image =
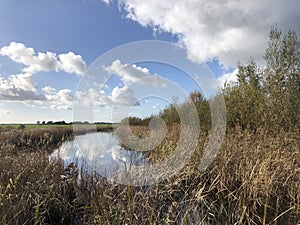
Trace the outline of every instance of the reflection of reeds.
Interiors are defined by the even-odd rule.
[[[78,170],[76,164],[64,165],[60,160],[49,163],[48,153],[59,145],[65,139],[70,137],[72,131],[56,129],[50,130],[40,130],[4,132],[0,133],[0,224],[279,224],[293,225],[299,223],[300,217],[300,171],[299,134],[282,132],[275,135],[259,130],[254,133],[238,130],[228,130],[223,145],[217,157],[207,170],[203,172],[198,172],[198,166],[208,140],[207,134],[201,132],[196,151],[189,164],[176,175],[161,183],[146,187],[131,187],[108,182],[102,177],[90,173],[82,168]],[[153,163],[163,160],[173,151],[180,133],[176,127],[168,128],[168,133],[162,144],[151,152],[149,156]],[[147,128],[141,127],[135,127],[131,131],[141,136],[147,136]]]

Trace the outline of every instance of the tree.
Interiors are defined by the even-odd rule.
[[[300,92],[300,48],[299,42],[296,34],[294,31],[290,31],[286,34],[283,35],[281,31],[274,27],[270,32],[268,46],[264,57],[266,61],[266,68],[264,71],[264,78],[265,82],[264,85],[268,103],[267,108],[270,113],[269,122],[273,127],[289,129],[299,123],[299,114],[300,104],[299,100]]]
[[[238,64],[238,75],[237,73],[238,82],[240,85],[249,86],[254,89],[258,90],[261,89],[262,85],[262,76],[255,61],[251,58],[250,59],[248,63],[249,64],[243,65],[239,63]]]
[[[211,116],[209,102],[203,96],[199,91],[195,91],[191,93],[190,92],[189,99],[195,106],[196,107],[199,119],[199,121],[201,128],[205,130],[209,130],[211,126]]]
[[[265,52],[264,58],[266,62],[266,67],[260,70],[252,58],[246,65],[238,64],[238,80],[237,85],[226,85],[223,90],[227,108],[227,121],[229,126],[234,126],[238,125],[244,128],[255,129],[261,126],[268,127],[268,129],[275,131],[282,129],[288,130],[294,128],[300,128],[300,65],[300,45],[296,33],[290,30],[287,34],[283,34],[278,28],[272,28],[269,34],[268,46]]]
[[[173,100],[172,104],[171,104],[162,111],[160,112],[159,117],[163,119],[167,125],[175,124],[179,124],[180,122],[180,117],[178,112],[179,106],[176,99],[173,99]]]
[[[227,111],[227,124],[231,127],[240,126],[240,127],[254,130],[259,127],[265,125],[264,99],[264,95],[262,91],[262,71],[258,67],[255,61],[251,57],[249,61],[246,65],[239,64],[238,62],[237,85],[227,85],[223,90],[225,94],[225,98]]]
[[[136,125],[142,125],[142,119],[138,118],[139,117],[129,116],[131,117],[127,117],[121,120],[122,125],[123,124]]]

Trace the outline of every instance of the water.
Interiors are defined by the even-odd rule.
[[[100,175],[107,178],[112,178],[115,173],[122,173],[128,168],[133,165],[143,165],[148,163],[148,160],[140,152],[133,150],[127,150],[122,147],[118,139],[111,133],[100,132],[96,133],[91,133],[79,136],[76,136],[74,140],[70,141],[64,142],[60,148],[56,150],[51,154],[50,158],[54,158],[58,157],[64,160],[66,164],[73,162],[78,162],[79,169],[84,161],[88,169],[95,172]]]

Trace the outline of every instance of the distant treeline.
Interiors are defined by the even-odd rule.
[[[268,46],[264,54],[265,66],[259,67],[255,61],[251,58],[247,64],[238,63],[237,82],[226,83],[215,98],[222,94],[225,98],[227,127],[234,127],[238,126],[243,129],[255,130],[261,128],[267,129],[271,131],[288,130],[299,130],[300,126],[300,43],[295,32],[290,30],[286,35],[276,28],[272,28],[269,34]],[[182,104],[175,101],[157,115],[142,119],[135,117],[129,117],[122,120],[123,124],[125,122],[131,125],[148,125],[150,120],[154,117],[159,117],[163,119],[167,125],[175,123],[180,123],[179,110],[182,115],[188,115],[190,104],[194,104],[198,113],[201,128],[206,130],[211,128],[211,117],[209,104],[213,99],[205,99],[200,92],[196,91],[191,93],[188,100]]]
[[[46,121],[48,122],[44,121],[40,122],[41,121],[37,121],[37,124],[43,124],[52,125],[50,124],[57,125],[65,125],[80,124],[103,124],[112,125],[112,123],[108,122],[99,122],[91,123],[87,121],[81,122],[83,121],[75,121],[67,123],[64,121]]]

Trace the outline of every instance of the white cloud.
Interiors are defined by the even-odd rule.
[[[81,91],[77,91],[76,94],[77,97],[79,102],[85,106],[101,106],[99,107],[107,106],[111,106],[115,105],[120,106],[137,106],[141,104],[138,101],[134,96],[134,90],[128,87],[128,86],[121,87],[123,88],[116,87],[113,89],[110,95],[107,95],[102,89],[100,92],[92,88],[91,88],[86,92]]]
[[[45,53],[39,52],[36,53],[34,49],[26,46],[22,43],[11,42],[10,45],[2,47],[0,50],[0,55],[9,57],[12,60],[18,63],[22,64],[26,66],[23,70],[24,73],[30,73],[32,74],[43,71],[56,71],[54,72],[63,71],[67,73],[82,75],[86,69],[86,64],[80,55],[75,55],[72,51],[65,54],[61,54],[57,56],[56,53],[48,52]]]
[[[11,42],[8,46],[5,46],[0,49],[0,55],[9,57],[12,60],[25,66],[21,74],[11,75],[7,78],[0,76],[0,100],[7,101],[19,101],[24,103],[25,105],[33,107],[37,106],[44,107],[48,106],[52,109],[72,109],[73,97],[71,90],[65,89],[58,91],[52,87],[47,86],[42,89],[46,94],[42,94],[38,93],[37,84],[33,79],[33,74],[43,71],[54,71],[56,72],[63,71],[67,73],[82,75],[86,69],[86,65],[81,56],[70,52],[63,54],[56,55],[56,53],[48,52],[45,53],[41,52],[35,52],[34,48],[27,47],[22,43]]]
[[[56,71],[56,73],[59,69],[59,62],[57,61],[57,57],[55,53],[50,52],[42,53],[40,52],[36,55],[38,56],[32,56],[32,59],[27,59],[33,62],[29,64],[22,63],[27,66],[29,66],[25,68],[24,67],[23,72],[33,73],[32,74],[43,71]]]
[[[67,89],[63,89],[58,91],[54,88],[47,86],[41,89],[45,92],[45,95],[41,94],[37,92],[36,84],[33,80],[31,74],[18,74],[16,75],[12,75],[6,79],[0,76],[0,100],[5,101],[14,101],[23,102],[26,106],[35,107],[35,106],[44,107],[48,105],[52,109],[72,109],[73,97],[71,90]]]
[[[56,89],[52,87],[48,86],[45,87],[41,89],[48,94],[54,94],[56,91]]]
[[[64,89],[60,90],[57,92],[56,91],[54,88],[48,86],[43,88],[44,89],[42,90],[46,92],[45,96],[49,104],[51,109],[55,109],[70,110],[72,107],[73,100],[73,96],[72,91],[68,89]]]
[[[68,52],[67,54],[60,54],[59,57],[61,63],[60,64],[60,69],[68,73],[83,74],[85,74],[84,73],[86,69],[86,63],[85,63],[80,55],[76,55],[72,52]]]
[[[113,104],[125,106],[136,106],[140,105],[140,104],[134,96],[134,90],[126,86],[125,86],[121,88],[117,87],[114,88],[111,94],[111,97]]]
[[[34,49],[32,48],[28,48],[23,44],[21,43],[11,42],[10,45],[2,47],[0,50],[0,54],[3,56],[7,56],[14,61],[18,63],[21,63],[27,66],[28,66],[34,63],[33,56],[35,53]]]
[[[149,26],[156,30],[170,32],[178,36],[179,42],[185,45],[188,51],[197,56],[196,60],[191,54],[188,58],[202,62],[217,58],[222,65],[229,66],[235,66],[238,60],[245,63],[251,55],[257,61],[262,59],[267,43],[267,34],[272,26],[278,26],[283,29],[294,29],[300,34],[300,25],[299,27],[300,15],[299,11],[300,5],[300,1],[296,0],[290,0],[287,5],[286,1],[276,0],[256,0],[252,1],[244,0],[237,1],[227,0],[216,0],[212,1],[202,0],[148,0],[147,2],[136,0],[118,0],[127,18],[131,19],[138,22],[143,26]]]
[[[82,91],[78,91],[76,92],[76,96],[78,100],[80,103],[81,104],[85,106],[92,106],[96,104],[96,102],[101,106],[110,105],[108,101],[109,101],[109,99],[107,95],[103,92],[103,90],[100,92],[93,88],[91,88],[86,92]]]
[[[0,76],[0,100],[9,101],[29,101],[31,100],[42,101],[46,100],[44,96],[37,93],[36,92],[36,84],[33,80],[31,74],[19,74],[15,75],[11,75],[8,79],[4,79],[6,78]]]
[[[236,69],[230,73],[228,73],[224,74],[217,78],[217,82],[220,87],[224,87],[224,85],[225,83],[230,84],[228,83],[233,83],[237,82],[237,79],[238,69]]]
[[[38,85],[34,81],[32,77],[32,74],[26,73],[24,74],[11,75],[9,78],[10,82],[10,83],[13,87],[18,89],[22,89],[25,91],[30,91],[35,92],[36,90],[36,85]]]
[[[166,84],[163,78],[159,75],[155,73],[156,74],[150,74],[150,72],[148,68],[143,68],[138,66],[134,64],[133,65],[123,64],[122,63],[118,58],[117,60],[113,61],[112,65],[104,68],[109,73],[118,75],[123,82],[127,85],[131,83],[137,83],[142,85],[161,86],[165,86]],[[143,79],[143,78],[147,78],[148,79]]]

